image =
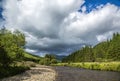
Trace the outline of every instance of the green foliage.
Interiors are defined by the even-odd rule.
[[[1,60],[0,61],[1,65],[6,66],[6,67],[9,66],[10,62],[11,64],[13,60],[17,57],[18,59],[22,57],[23,56],[22,53],[24,52],[22,48],[20,47],[23,46],[23,44],[19,45],[17,45],[19,44],[15,41],[22,42],[21,40],[24,40],[25,42],[24,38],[26,38],[22,36],[23,34],[22,33],[18,33],[20,34],[18,35],[9,31],[4,28],[0,30],[0,56]],[[22,37],[21,39],[21,35]],[[18,38],[20,39],[17,39]]]
[[[23,57],[23,51],[24,53],[23,47],[25,44],[25,37],[21,32],[17,33],[13,33],[9,31],[4,28],[0,30],[0,48],[1,46],[4,47],[4,50],[8,56],[9,56],[13,59],[16,59],[14,58],[19,59]],[[19,31],[14,31],[17,32]]]
[[[0,47],[0,62],[1,66],[6,67],[10,66],[8,65],[12,63],[12,58],[11,60],[10,55],[9,57],[7,53],[4,49],[4,47]]]
[[[47,54],[46,53],[45,58],[47,58],[51,61],[53,59],[55,59],[55,55],[51,54]]]
[[[92,62],[97,61],[97,62],[112,61],[120,61],[120,42],[119,44],[120,40],[120,34],[118,33],[114,33],[113,36],[113,38],[109,40],[102,42],[98,44],[92,48],[91,46],[86,46],[79,50],[71,54],[62,60],[64,62]]]
[[[42,65],[50,65],[51,64],[50,59],[46,58],[43,59],[39,61],[41,62],[38,62]]]
[[[16,66],[14,67],[10,66],[7,68],[0,67],[0,79],[6,77],[12,76],[23,72],[30,69],[29,67],[21,66]]]
[[[39,56],[33,55],[29,53],[27,53],[24,51],[24,47],[26,43],[25,39],[25,35],[19,31],[17,30],[12,33],[12,32],[4,28],[0,30],[0,56],[1,60],[0,63],[1,61],[2,63],[2,59],[6,59],[7,60],[3,60],[3,61],[7,61],[8,60],[9,63],[11,59],[12,62],[12,60],[16,60],[20,61],[21,60],[30,61],[39,62],[39,61],[41,58]]]
[[[44,58],[42,60],[41,59],[39,63],[43,65],[45,65],[56,64],[57,62],[56,57],[55,59],[55,55],[51,54],[46,54]]]
[[[57,60],[56,59],[52,59],[51,62],[52,64],[56,64],[57,62]]]
[[[77,51],[73,53],[67,57],[63,59],[63,62],[82,62],[85,61],[83,62],[87,61],[94,62],[95,60],[94,51],[93,53],[93,48],[90,46],[86,46],[84,47],[80,50]]]
[[[35,55],[25,52],[23,53],[24,55],[23,60],[26,61],[33,61],[31,62],[39,63],[39,61],[43,59],[42,57]]]
[[[24,46],[26,43],[25,39],[25,35],[24,34],[17,30],[13,32],[15,33],[13,33],[14,35],[14,39],[16,40],[14,40],[17,45],[17,46],[21,47],[25,47]]]
[[[24,34],[17,30],[12,33],[12,32],[4,28],[3,27],[0,31],[0,78],[2,78],[18,74],[19,73],[24,72],[24,71],[29,69],[29,67],[35,67],[35,65],[37,64],[33,63],[34,62],[37,62],[38,63],[41,58],[38,56],[27,53],[24,50],[24,45],[26,44],[25,40],[25,36]],[[28,62],[27,63],[26,65],[24,62],[24,61],[33,61],[33,62]],[[19,62],[21,63],[18,63]]]

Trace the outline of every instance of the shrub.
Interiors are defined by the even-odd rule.
[[[43,65],[50,65],[51,64],[50,59],[46,58],[42,59],[39,63]]]
[[[51,62],[51,64],[56,64],[57,62],[57,60],[56,59],[52,59]]]
[[[20,73],[25,72],[25,71],[31,69],[29,67],[21,66],[17,67],[19,66],[13,67],[8,66],[10,67],[8,68],[6,68],[0,67],[0,79],[6,77],[12,76]]]
[[[13,63],[11,62],[13,61],[4,48],[5,47],[1,47],[0,45],[0,62],[1,66],[5,67],[5,68],[9,66],[9,64]]]

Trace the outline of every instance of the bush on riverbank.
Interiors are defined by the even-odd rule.
[[[4,78],[5,77],[13,76],[14,75],[19,74],[26,71],[27,70],[31,69],[30,68],[25,66],[10,66],[7,68],[0,67],[0,79]]]
[[[55,55],[50,54],[52,55],[48,54],[46,54],[44,58],[42,60],[41,59],[39,63],[42,65],[49,65],[58,63],[57,59],[56,59]]]

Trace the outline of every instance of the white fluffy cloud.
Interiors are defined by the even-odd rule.
[[[10,29],[18,29],[22,31],[26,34],[27,42],[27,48],[26,50],[30,52],[35,52],[39,54],[44,53],[67,53],[72,50],[74,50],[79,47],[85,44],[95,44],[100,41],[107,40],[105,39],[110,38],[113,32],[120,32],[120,8],[114,5],[110,4],[109,3],[105,5],[99,6],[95,9],[94,9],[89,13],[87,13],[85,5],[81,8],[81,5],[84,3],[84,0],[35,0],[5,0],[4,3],[4,8],[3,15],[6,21],[5,22],[5,26]],[[79,11],[80,7],[82,11],[83,12],[77,12]]]
[[[91,41],[95,42],[95,38],[97,38],[99,42],[99,39],[102,41],[101,39],[104,39],[108,37],[105,37],[109,35],[105,35],[107,33],[110,34],[110,32],[117,32],[115,31],[119,32],[120,30],[120,8],[114,5],[108,3],[104,6],[100,6],[96,9],[95,9],[89,13],[85,13],[75,12],[71,13],[65,20],[65,30],[64,30],[66,33],[66,37],[70,36],[68,37],[72,38],[70,37],[77,37],[83,39],[84,41],[88,41],[86,40],[93,42]],[[99,37],[99,35],[100,35],[100,36],[103,34],[105,36]]]

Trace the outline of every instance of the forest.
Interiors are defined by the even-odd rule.
[[[116,61],[120,61],[120,34],[118,33],[114,33],[111,39],[110,39],[106,41],[101,42],[93,47],[94,46],[86,46],[77,51],[76,51],[68,56],[61,61],[66,62],[105,62]]]

